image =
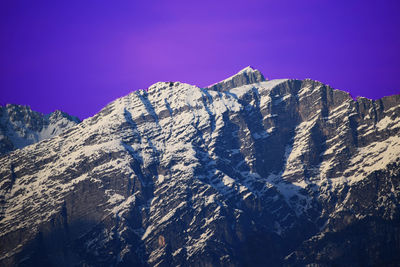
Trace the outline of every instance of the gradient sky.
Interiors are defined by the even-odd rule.
[[[59,109],[82,118],[93,115],[108,103],[134,90],[146,88],[158,81],[180,81],[203,87],[224,79],[249,65],[258,69],[268,78],[311,78],[349,92],[355,97],[359,95],[374,99],[387,95],[400,93],[400,0],[355,1],[295,0],[197,1],[103,1],[99,0],[61,1],[43,1],[1,0],[0,8],[0,104],[12,103],[30,105],[32,109],[45,113]]]

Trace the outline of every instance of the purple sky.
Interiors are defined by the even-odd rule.
[[[108,103],[134,90],[148,87],[158,81],[180,81],[203,87],[224,79],[249,65],[258,69],[268,78],[312,78],[349,92],[354,96],[359,95],[375,99],[387,95],[400,93],[400,0],[328,1],[323,0],[271,1],[260,0],[232,1],[172,1],[97,1],[39,1],[1,0],[0,7],[0,104],[12,103],[29,105],[35,110],[46,113],[59,109],[83,118],[93,115]]]

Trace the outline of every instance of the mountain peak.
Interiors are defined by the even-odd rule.
[[[7,104],[5,107],[0,105],[0,156],[16,149],[24,147],[45,139],[48,139],[59,134],[65,130],[81,122],[78,118],[70,115],[64,112],[57,110],[49,114],[45,115],[39,112],[33,110],[27,105]]]
[[[66,119],[70,121],[72,121],[76,123],[80,123],[81,122],[79,118],[74,116],[69,115],[69,114],[64,112],[60,110],[55,110],[55,111],[45,115],[44,118],[48,120],[50,121],[48,122],[55,122],[65,118]]]
[[[206,88],[213,90],[223,91],[227,91],[233,88],[237,87],[254,83],[261,82],[266,80],[263,75],[260,71],[250,66],[247,66],[234,75],[224,80],[209,86]]]
[[[257,70],[247,67],[234,76],[214,86],[218,91],[175,82],[159,82],[144,90],[139,90],[114,101],[79,126],[64,119],[59,111],[52,113],[62,118],[51,124],[39,114],[37,119],[22,113],[9,121],[9,113],[0,107],[0,151],[16,150],[0,157],[0,266],[41,266],[45,265],[76,266],[263,266],[267,261],[270,266],[339,265],[395,265],[399,262],[400,214],[400,96],[355,102],[347,94],[316,81],[278,79],[262,82],[263,78]],[[29,146],[45,137],[49,140]]]
[[[246,67],[241,70],[235,75],[233,76],[239,75],[237,74],[248,73],[251,72],[249,73],[257,72],[258,70],[253,68],[252,66],[248,66]]]

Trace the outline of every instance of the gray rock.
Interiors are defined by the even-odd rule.
[[[399,214],[400,100],[398,95],[374,101],[364,98],[353,100],[350,95],[313,80],[274,80],[253,82],[248,78],[235,87],[219,86],[206,89],[182,83],[156,83],[146,91],[136,91],[111,103],[94,116],[54,137],[14,151],[0,157],[0,266],[22,265],[97,266],[302,266],[309,264],[317,266],[349,265],[395,265],[399,259],[400,219]]]

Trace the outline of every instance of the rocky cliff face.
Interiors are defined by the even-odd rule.
[[[400,179],[400,95],[390,96],[375,101],[363,98],[353,100],[348,94],[312,80],[251,80],[259,74],[254,70],[245,69],[237,74],[227,86],[226,81],[205,89],[182,83],[156,83],[146,91],[136,91],[111,103],[96,115],[54,137],[12,152],[0,158],[0,265],[118,266],[302,266],[307,264],[328,265],[389,265],[399,262],[400,219],[399,215]]]
[[[25,106],[8,104],[4,107],[0,106],[0,155],[7,153],[16,149],[22,148],[26,146],[42,140],[51,138],[59,134],[63,131],[79,123],[81,121],[76,117],[71,116],[63,112],[58,110],[47,115],[44,115],[38,112],[32,111],[29,106]]]

